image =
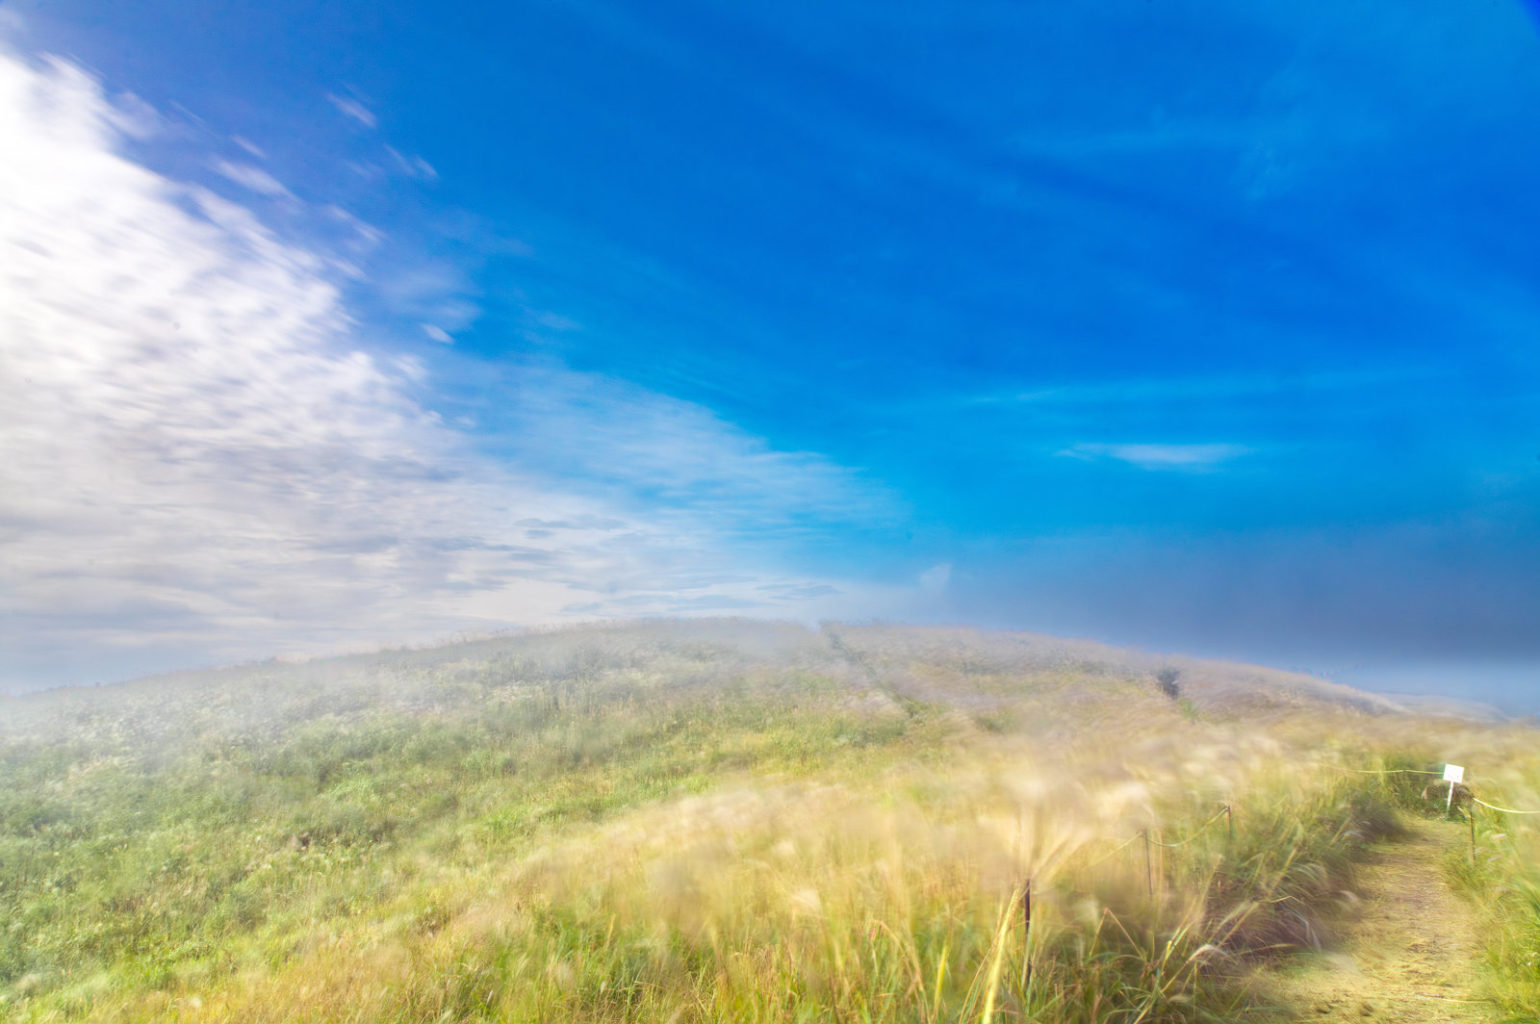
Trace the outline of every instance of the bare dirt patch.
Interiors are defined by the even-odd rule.
[[[1481,1024],[1499,1019],[1496,1008],[1481,998],[1474,987],[1480,946],[1471,908],[1451,891],[1443,877],[1442,860],[1465,841],[1463,826],[1452,822],[1411,821],[1405,838],[1380,845],[1361,868],[1357,880],[1356,909],[1339,924],[1340,940],[1319,951],[1304,954],[1261,979],[1270,996],[1292,1019],[1301,1021],[1403,1024]]]

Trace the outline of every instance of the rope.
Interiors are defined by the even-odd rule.
[[[1336,770],[1364,774],[1388,774],[1403,773],[1433,775],[1443,774],[1436,771],[1409,769],[1369,770],[1355,769],[1321,763],[1321,767],[1335,768]],[[1488,803],[1472,796],[1473,802],[1494,811],[1515,814],[1540,814],[1540,810],[1523,810],[1502,807]]]
[[[1331,768],[1340,771],[1363,774],[1369,774],[1384,775],[1401,773],[1431,775],[1439,776],[1443,774],[1438,771],[1407,769],[1373,770],[1356,769],[1335,765],[1320,763],[1321,767]]]
[[[1168,843],[1152,838],[1148,840],[1154,845],[1167,848],[1174,848],[1183,846],[1197,838],[1211,825],[1229,812],[1229,808],[1225,807],[1208,820],[1196,831],[1184,839],[1174,843]]]
[[[1082,870],[1088,870],[1103,863],[1127,847],[1135,841],[1141,838],[1142,833],[1133,836],[1123,842],[1103,856],[1094,861],[1089,864],[1083,866]]]
[[[1408,769],[1372,770],[1353,769],[1329,764],[1322,762],[1321,766],[1343,771],[1365,774],[1388,774],[1403,773],[1433,775],[1441,775],[1442,773],[1435,771]],[[1540,814],[1540,810],[1524,810],[1500,807],[1471,796],[1473,802],[1489,809],[1503,813],[1520,814]]]
[[[1102,864],[1140,838],[1146,838],[1152,845],[1167,848],[1176,848],[1184,846],[1198,838],[1211,826],[1232,810],[1227,805],[1206,821],[1194,832],[1186,838],[1172,843],[1163,842],[1152,837],[1147,829],[1132,836],[1095,861],[1083,866],[1082,870],[1087,870]],[[1368,770],[1347,768],[1340,766],[1321,763],[1321,766],[1347,772],[1384,775],[1400,773],[1430,775],[1441,775],[1441,772],[1413,769]],[[1540,814],[1540,810],[1525,810],[1502,807],[1488,803],[1472,796],[1473,802],[1494,811],[1513,814]]]
[[[1540,814],[1540,810],[1521,810],[1501,807],[1488,803],[1477,798],[1471,797],[1475,803],[1492,810],[1505,813],[1520,814]]]

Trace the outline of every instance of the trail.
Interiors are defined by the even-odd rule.
[[[1269,979],[1274,997],[1300,1021],[1330,1023],[1352,1021],[1356,1024],[1479,1024],[1499,1019],[1495,1008],[1473,990],[1480,944],[1470,908],[1450,890],[1443,877],[1441,863],[1448,851],[1464,844],[1462,827],[1454,823],[1412,820],[1406,839],[1381,845],[1361,867],[1357,882],[1359,913],[1340,924],[1341,941],[1320,952],[1307,954]]]

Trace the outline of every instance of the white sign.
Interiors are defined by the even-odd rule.
[[[1457,784],[1463,782],[1464,767],[1452,764],[1446,764],[1443,776],[1443,780],[1448,782]]]

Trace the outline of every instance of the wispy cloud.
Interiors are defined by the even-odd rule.
[[[1056,455],[1088,461],[1111,460],[1125,463],[1147,470],[1205,470],[1248,454],[1252,449],[1242,445],[1217,443],[1197,444],[1125,443],[1121,444],[1099,443],[1082,443],[1060,450]]]
[[[436,181],[438,177],[438,172],[429,162],[420,156],[404,154],[388,144],[385,149],[399,171],[409,177],[425,181]]]
[[[373,249],[384,239],[384,232],[338,206],[330,205],[324,208],[324,213],[333,220],[347,227],[351,231],[353,236],[347,247],[351,249],[365,251]]]
[[[963,395],[956,399],[957,404],[968,406],[1008,405],[1051,406],[1142,404],[1198,400],[1235,399],[1301,392],[1349,391],[1433,379],[1437,375],[1429,368],[1399,364],[1303,373],[1261,373],[1158,376],[1066,383]]]
[[[279,237],[247,207],[157,175],[119,154],[121,120],[95,80],[62,61],[39,68],[0,54],[0,293],[0,493],[0,642],[17,686],[30,666],[53,682],[70,651],[98,678],[142,651],[173,652],[178,660],[223,660],[430,637],[461,628],[607,614],[699,613],[725,609],[817,616],[865,599],[877,614],[901,596],[759,568],[731,541],[733,518],[772,507],[854,515],[871,497],[842,469],[811,453],[784,453],[702,409],[622,383],[551,367],[526,375],[518,392],[538,448],[523,459],[492,461],[416,399],[426,368],[367,349],[326,259]],[[632,496],[564,483],[561,459],[594,471],[604,458]],[[672,505],[660,515],[643,499],[651,488]]]
[[[267,159],[267,153],[254,143],[239,135],[235,135],[230,137],[232,142],[250,155],[258,159]]]
[[[294,198],[290,190],[265,170],[249,164],[239,164],[217,158],[209,164],[214,171],[232,182],[259,194],[276,198]]]
[[[527,364],[505,372],[479,365],[470,371],[483,382],[477,419],[496,423],[507,456],[534,471],[561,476],[596,493],[625,496],[663,515],[705,516],[720,529],[764,535],[791,533],[832,523],[878,527],[900,520],[906,513],[899,498],[882,485],[815,452],[780,450],[701,405],[654,392],[615,378],[549,364]]]
[[[931,594],[939,594],[945,591],[950,581],[953,568],[950,563],[942,563],[934,566],[919,575],[919,584],[922,591]]]
[[[334,93],[327,93],[326,98],[338,111],[368,128],[373,129],[377,127],[378,120],[376,114],[356,99],[339,95]]]
[[[483,310],[475,299],[475,285],[461,267],[441,259],[420,258],[415,262],[377,263],[374,280],[374,291],[391,312],[421,323],[433,324],[449,334],[467,328],[479,318]]]

